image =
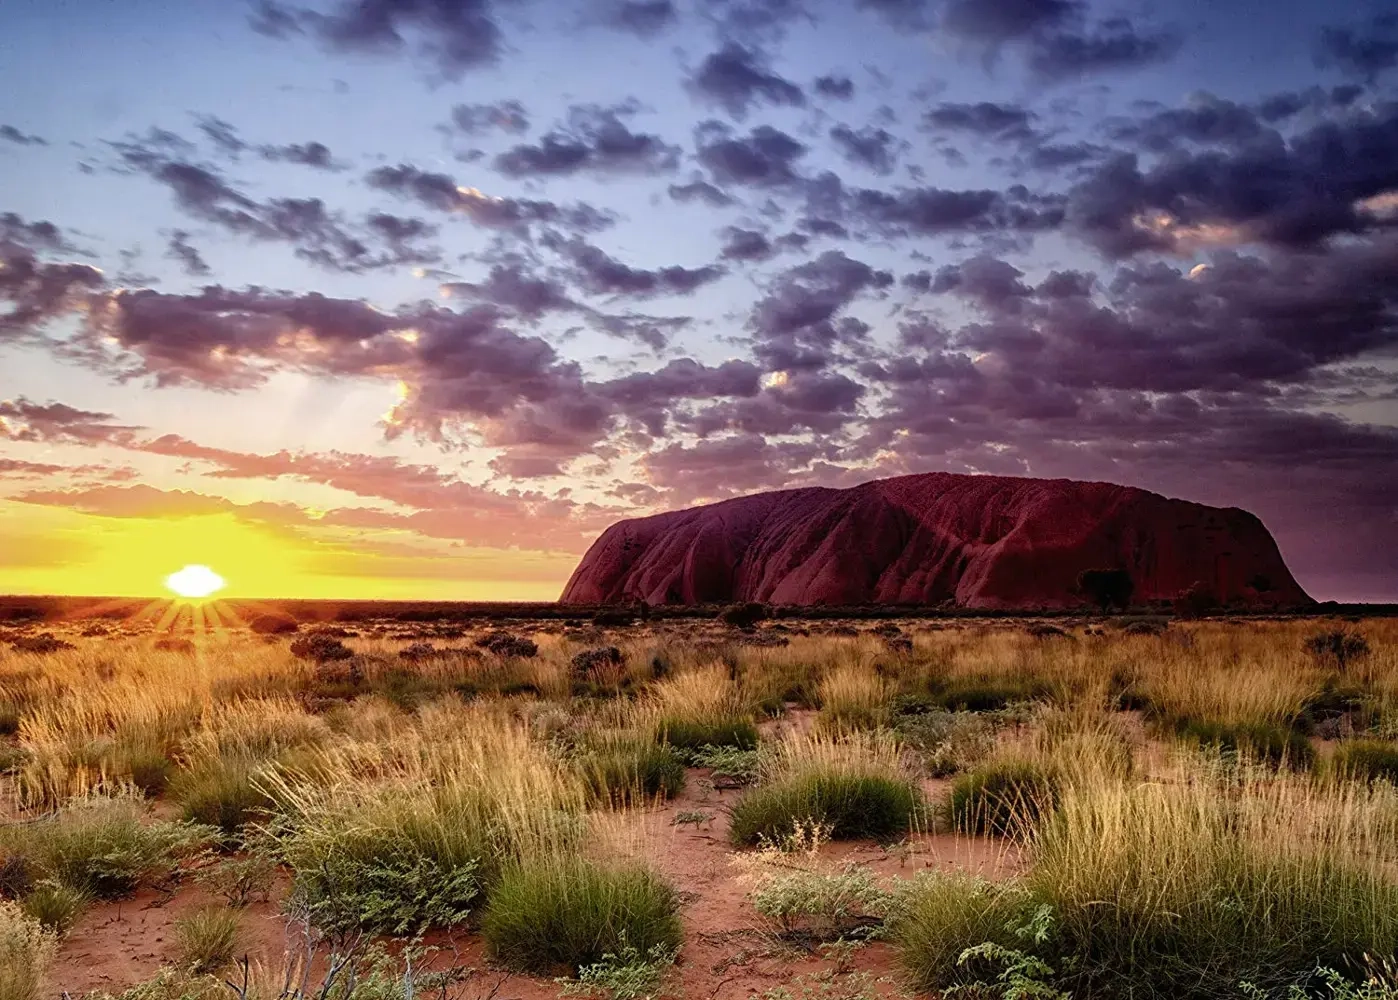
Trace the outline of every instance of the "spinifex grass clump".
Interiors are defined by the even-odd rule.
[[[293,871],[293,891],[317,924],[333,929],[404,933],[459,924],[493,887],[505,867],[527,857],[575,848],[580,840],[584,790],[579,779],[535,745],[521,726],[488,713],[443,710],[424,721],[425,726],[451,723],[453,737],[432,739],[432,733],[400,735],[378,760],[354,751],[326,750],[313,775],[286,772],[268,783],[287,824],[278,836],[280,854]],[[356,772],[367,775],[361,779],[333,777]]]
[[[43,993],[45,975],[53,960],[56,950],[56,940],[53,934],[44,931],[36,921],[24,914],[16,904],[10,901],[0,901],[0,1000],[39,1000]]]
[[[921,793],[902,767],[898,744],[886,735],[862,734],[844,739],[793,737],[777,746],[763,765],[758,786],[745,793],[733,808],[730,832],[735,843],[780,842],[801,827],[816,826],[826,829],[832,838],[890,837],[905,833],[918,820],[922,807]]]
[[[1195,719],[1182,719],[1176,723],[1175,731],[1182,738],[1203,747],[1215,749],[1231,756],[1240,754],[1276,767],[1285,766],[1298,770],[1309,768],[1315,761],[1315,750],[1304,734],[1284,725],[1266,722],[1223,722]]]
[[[506,868],[493,888],[482,921],[482,932],[494,958],[509,969],[537,973],[565,972],[570,974],[631,948],[643,955],[660,952],[675,954],[683,938],[675,891],[647,868],[629,864],[610,865],[576,855],[558,853],[527,858]]]
[[[947,805],[952,826],[959,831],[980,834],[990,833],[1013,836],[1026,836],[1044,814],[1052,810],[1058,789],[1058,779],[1053,770],[1034,758],[1010,756],[988,761],[956,779]]]
[[[757,745],[758,733],[736,685],[721,665],[687,671],[668,678],[655,685],[650,698],[638,708],[637,725],[648,724],[656,739],[680,750],[697,750],[707,745],[751,749]]]
[[[1390,956],[1398,949],[1398,887],[1383,861],[1398,835],[1398,798],[1387,786],[1320,785],[1290,777],[1258,776],[1253,772],[1226,788],[1201,779],[1135,786],[1111,781],[1066,790],[1055,821],[1042,829],[1026,886],[1037,901],[1052,906],[1057,924],[1055,949],[1062,955],[1084,957],[1075,975],[1084,991],[1166,997],[1210,997],[1223,985],[1248,980],[1268,989],[1299,980],[1319,966],[1355,970],[1367,956]]]
[[[819,725],[824,731],[836,733],[879,728],[890,721],[892,692],[888,683],[874,669],[858,664],[850,664],[832,670],[820,683],[818,690],[820,705]]]
[[[685,783],[685,764],[671,746],[624,734],[597,739],[581,753],[576,762],[579,771],[587,785],[590,799],[597,803],[624,804],[669,798],[679,793]]]
[[[1346,740],[1340,744],[1330,762],[1335,773],[1342,778],[1361,781],[1382,780],[1398,784],[1398,744],[1386,740],[1368,739]]]
[[[155,881],[171,873],[185,859],[207,844],[208,830],[180,823],[144,821],[140,807],[134,801],[119,800],[96,800],[73,805],[51,818],[0,827],[0,856],[20,859],[33,885],[47,881],[101,899],[116,899],[130,894],[141,884]]]

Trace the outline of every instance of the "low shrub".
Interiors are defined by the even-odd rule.
[[[14,902],[0,901],[0,1000],[38,1000],[42,996],[46,973],[56,953],[56,940],[53,934],[45,931],[37,921],[23,913]]]
[[[1041,816],[1052,809],[1057,789],[1056,779],[1038,762],[1027,759],[1005,758],[988,762],[957,778],[952,787],[948,804],[949,817],[953,828],[966,833],[1024,836],[1036,826]]]
[[[612,1000],[649,1000],[664,995],[665,980],[671,971],[678,953],[678,949],[657,945],[645,953],[628,943],[616,954],[606,953],[599,962],[579,968],[576,980],[557,980],[563,987],[561,996],[600,996]]]
[[[239,912],[225,907],[209,906],[194,911],[174,921],[181,965],[196,975],[216,972],[231,963],[238,947],[241,924]]]
[[[312,633],[293,640],[289,648],[292,655],[300,659],[308,660],[320,663],[348,660],[354,656],[354,652],[340,640],[320,633]]]
[[[293,896],[315,927],[334,935],[361,931],[394,935],[417,934],[432,928],[451,928],[465,921],[482,888],[481,860],[489,850],[484,831],[444,829],[437,818],[406,804],[383,804],[356,823],[351,816],[326,816],[279,835],[279,854],[293,871]]]
[[[1398,745],[1386,740],[1368,739],[1347,740],[1340,744],[1331,760],[1331,764],[1336,774],[1347,779],[1364,781],[1383,780],[1398,784]]]
[[[34,887],[24,898],[21,905],[26,914],[39,922],[44,929],[61,936],[70,930],[90,902],[90,897],[85,891],[55,882],[45,881]]]
[[[105,900],[129,896],[139,885],[167,876],[185,859],[208,843],[209,830],[183,823],[142,821],[141,811],[133,802],[118,799],[89,801],[67,809],[52,818],[0,827],[0,853],[22,857],[36,885],[46,880]]]
[[[898,717],[894,729],[907,746],[919,754],[930,776],[947,777],[974,766],[994,751],[996,736],[996,726],[990,717],[983,713],[934,710]]]
[[[730,746],[705,745],[697,750],[689,751],[687,755],[687,763],[691,766],[711,769],[710,778],[717,787],[737,787],[749,785],[757,779],[761,751]]]
[[[1331,666],[1343,674],[1353,662],[1367,655],[1370,651],[1369,643],[1363,635],[1345,630],[1331,630],[1311,636],[1305,641],[1305,649],[1323,664]]]
[[[297,632],[301,626],[296,620],[288,616],[273,614],[263,614],[255,617],[249,622],[249,628],[253,633],[263,635],[277,635]]]
[[[670,798],[682,790],[685,780],[685,765],[671,746],[642,740],[633,740],[595,747],[585,752],[577,761],[592,801],[619,804]]]
[[[875,874],[866,867],[850,865],[835,871],[805,870],[798,868],[775,874],[765,879],[752,894],[753,909],[775,925],[782,937],[818,942],[869,937],[880,930],[890,907],[891,894],[879,886]]]
[[[512,970],[531,973],[576,972],[632,948],[646,956],[658,949],[677,951],[682,939],[677,896],[671,887],[648,868],[636,866],[608,867],[581,856],[545,856],[525,860],[506,868],[491,894],[480,927],[493,958]]]
[[[726,624],[740,628],[750,628],[758,622],[770,617],[770,610],[765,604],[758,602],[748,602],[730,606],[721,611],[718,616],[718,620]]]
[[[524,637],[518,637],[508,633],[496,631],[488,634],[476,640],[475,645],[501,657],[530,658],[537,656],[539,646],[533,641]]]
[[[759,738],[757,728],[750,719],[736,716],[724,718],[665,718],[660,720],[656,727],[657,740],[680,750],[698,750],[706,746],[727,747],[750,750],[757,746]]]
[[[1298,771],[1311,767],[1315,760],[1315,749],[1304,734],[1284,725],[1262,721],[1226,723],[1211,720],[1187,718],[1176,723],[1176,734],[1187,741],[1231,755],[1247,755],[1272,766],[1287,766]]]

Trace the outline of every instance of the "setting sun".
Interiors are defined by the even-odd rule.
[[[165,578],[165,584],[169,590],[185,598],[206,598],[227,586],[224,578],[207,566],[191,564]]]

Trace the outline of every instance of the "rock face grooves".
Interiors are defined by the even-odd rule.
[[[762,493],[690,509],[619,522],[607,529],[584,555],[561,596],[562,603],[719,603],[748,600],[791,605],[934,604],[949,601],[970,608],[1051,608],[1081,605],[1077,576],[1086,569],[1121,568],[1131,572],[1137,601],[1173,598],[1200,582],[1222,601],[1256,605],[1293,605],[1311,602],[1288,570],[1271,535],[1256,516],[1242,509],[1210,507],[1108,483],[930,473],[869,482],[849,489],[808,488]]]

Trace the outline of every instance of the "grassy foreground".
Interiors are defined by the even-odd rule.
[[[273,894],[302,944],[277,960],[307,972],[296,996],[380,1000],[451,987],[451,974],[421,957],[451,941],[479,941],[489,963],[567,990],[629,1000],[685,987],[685,901],[645,842],[648,816],[673,797],[730,788],[722,821],[766,947],[837,956],[825,984],[770,987],[852,997],[869,941],[895,950],[902,977],[867,990],[1006,997],[1393,997],[1398,979],[1398,630],[1392,622],[1084,620],[1053,629],[1021,623],[884,623],[874,627],[787,619],[755,629],[682,621],[623,625],[356,623],[353,629],[254,623],[189,635],[183,644],[138,625],[31,626],[0,635],[0,771],[10,810],[0,832],[0,1000],[47,998],[63,969],[64,941],[93,909],[147,890],[198,890],[213,899],[171,929],[179,956],[129,1000],[228,995],[222,980],[247,975],[246,1000],[260,995],[253,968],[240,972],[249,901]],[[1015,854],[1011,876],[992,881],[938,863],[891,877],[830,862],[830,841],[873,841],[913,859],[968,838]]]

